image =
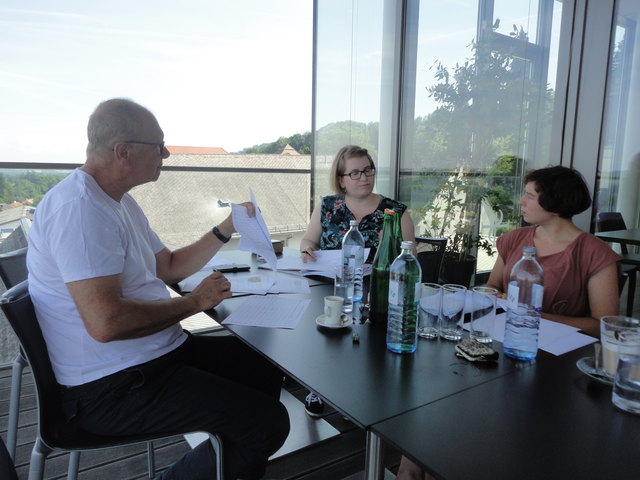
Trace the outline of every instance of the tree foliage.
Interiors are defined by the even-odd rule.
[[[32,198],[34,206],[41,200],[45,193],[62,180],[69,173],[46,173],[34,171],[29,171],[15,174],[0,173],[0,203],[9,204],[15,202],[23,202]]]
[[[474,245],[486,248],[484,240],[477,235],[482,200],[504,213],[505,220],[514,221],[517,216],[515,205],[524,168],[522,159],[517,154],[522,148],[522,141],[530,136],[527,132],[536,132],[535,118],[542,118],[550,122],[553,103],[553,92],[544,85],[540,85],[532,73],[536,66],[522,56],[523,47],[530,45],[526,31],[515,26],[508,41],[491,34],[471,43],[473,56],[449,69],[439,62],[434,65],[436,82],[427,88],[427,94],[435,100],[437,107],[431,114],[416,119],[414,143],[417,164],[426,166],[423,172],[415,180],[417,190],[421,182],[424,193],[422,202],[411,206],[417,214],[416,225],[425,229],[420,234],[447,236],[450,241],[446,250],[462,259]],[[430,185],[430,191],[424,191],[425,184]],[[494,32],[499,25],[498,20],[493,27]]]
[[[243,149],[240,153],[245,154],[276,154],[281,152],[284,147],[288,144],[301,154],[304,155],[309,155],[311,152],[311,132],[306,132],[301,134],[300,133],[287,137],[282,136],[275,141],[270,143],[266,143]]]

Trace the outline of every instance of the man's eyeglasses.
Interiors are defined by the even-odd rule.
[[[352,180],[359,180],[364,173],[365,177],[370,177],[374,175],[375,175],[375,168],[373,167],[368,167],[363,170],[354,170],[346,174],[339,175],[343,177],[345,176],[349,176]]]
[[[125,141],[122,143],[138,144],[155,146],[158,150],[160,155],[163,155],[165,146],[165,142],[163,141],[158,143],[154,142],[133,141]]]

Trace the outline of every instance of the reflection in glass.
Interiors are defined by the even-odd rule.
[[[410,205],[418,236],[448,237],[446,257],[470,262],[478,249],[478,271],[492,268],[495,239],[502,233],[519,225],[520,217],[517,202],[521,192],[523,172],[559,160],[550,156],[550,134],[555,109],[555,79],[557,46],[559,29],[553,25],[560,20],[561,2],[546,1],[534,2],[519,0],[506,2],[468,2],[470,8],[460,9],[457,1],[420,2],[416,55],[415,92],[413,103],[405,108],[415,112],[413,118],[405,119],[404,133],[400,177],[400,200]]]
[[[640,43],[638,36],[638,20],[640,16],[640,4],[634,0],[621,0],[616,3],[615,26],[613,30],[608,72],[603,137],[599,161],[599,172],[596,188],[596,212],[620,212],[628,228],[640,227],[640,198],[637,185],[640,181],[640,137],[637,133],[640,125]]]

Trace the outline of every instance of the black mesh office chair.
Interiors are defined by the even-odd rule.
[[[417,259],[420,264],[422,272],[421,283],[439,283],[440,274],[447,241],[447,238],[415,237],[417,255]]]
[[[29,480],[43,480],[44,466],[47,456],[54,450],[61,450],[70,452],[68,479],[77,479],[80,452],[84,450],[93,450],[140,443],[148,443],[149,477],[156,476],[151,441],[194,432],[163,432],[156,434],[150,434],[126,436],[107,436],[91,434],[83,431],[71,429],[63,419],[59,394],[60,386],[57,382],[51,365],[46,345],[28,291],[28,281],[24,281],[6,292],[0,298],[0,306],[19,340],[30,366],[36,388],[38,408],[38,428],[37,437],[32,451],[29,472]],[[206,432],[216,453],[217,479],[223,479],[223,456],[221,439],[217,436]]]
[[[640,255],[633,253],[629,253],[627,245],[623,243],[619,243],[622,257],[621,268],[622,280],[619,287],[621,292],[624,286],[625,280],[628,280],[628,288],[626,312],[626,316],[632,316],[636,285],[637,272],[640,271]],[[596,228],[598,232],[604,232],[616,230],[623,230],[628,229],[620,212],[599,212],[596,218]]]
[[[25,356],[21,348],[13,361],[12,368],[12,374],[7,431],[7,449],[12,460],[15,460],[15,449],[16,451],[20,399],[22,379],[22,373],[27,364]],[[0,278],[7,290],[27,279],[28,274],[26,264],[26,258],[27,248],[26,247],[6,253],[0,254]]]

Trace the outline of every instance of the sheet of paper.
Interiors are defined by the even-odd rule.
[[[304,278],[300,278],[288,277],[286,278],[276,278],[274,283],[269,289],[268,293],[310,293],[309,282]]]
[[[262,256],[273,271],[277,268],[277,259],[273,247],[269,233],[253,193],[250,189],[250,200],[253,204],[255,213],[253,217],[249,217],[246,207],[236,204],[232,204],[232,215],[234,226],[241,237],[238,246],[240,250],[248,251]]]
[[[249,296],[233,313],[221,323],[228,324],[274,328],[285,328],[292,329],[296,327],[305,311],[308,307],[310,303],[311,299],[295,299],[276,296]]]
[[[538,348],[546,351],[555,355],[559,355],[596,341],[596,339],[580,333],[578,329],[574,327],[544,319],[541,319],[539,335]],[[506,318],[506,312],[496,315],[492,334],[492,338],[500,342],[504,342],[504,333]],[[468,324],[465,324],[465,329],[469,329]]]
[[[179,283],[180,288],[183,293],[187,293],[193,291],[200,283],[204,278],[212,273],[211,271],[201,270]]]
[[[233,264],[234,262],[221,256],[217,254],[216,253],[201,269],[201,271],[206,270],[213,270],[216,266],[223,265]]]
[[[342,263],[342,250],[319,250],[315,252],[317,259],[315,262],[303,262],[299,256],[289,256],[278,259],[277,264],[277,269],[294,273],[298,272],[303,275],[315,275],[324,276],[330,278],[335,278],[334,269]],[[371,265],[365,264],[363,272],[365,276],[371,274]],[[364,257],[368,257],[370,249],[366,247]],[[265,266],[260,266],[260,268],[269,268]]]
[[[592,343],[596,343],[597,339],[579,332],[575,332],[569,335],[561,337],[545,345],[544,350],[557,356],[568,352]]]
[[[247,293],[260,295],[264,295],[271,289],[274,284],[274,279],[263,275],[250,274],[252,275],[227,277],[231,284],[231,293]]]

